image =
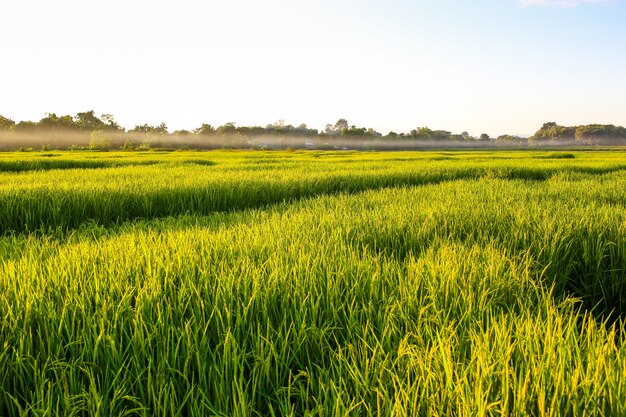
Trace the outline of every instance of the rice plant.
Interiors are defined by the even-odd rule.
[[[626,413],[626,353],[623,316],[626,306],[626,154],[616,151],[541,158],[542,152],[359,153],[271,152],[174,152],[166,154],[61,153],[59,159],[111,161],[111,166],[94,169],[64,166],[0,173],[0,347],[0,415],[153,416],[329,416],[622,415]]]

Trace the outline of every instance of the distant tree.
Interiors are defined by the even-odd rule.
[[[344,130],[348,130],[350,128],[349,124],[347,120],[343,118],[341,118],[337,120],[337,122],[333,125],[328,123],[325,127],[324,133],[329,136],[340,136]]]
[[[128,132],[136,133],[159,134],[167,134],[168,132],[167,127],[165,123],[161,123],[160,125],[156,126],[152,126],[148,124],[137,125],[132,129]]]
[[[411,130],[409,134],[412,139],[431,139],[432,137],[433,132],[430,128],[426,127],[419,127]]]
[[[529,138],[530,142],[534,142],[551,140],[570,139],[575,139],[576,129],[572,127],[561,126],[554,122],[545,122],[542,126],[536,133]]]
[[[21,132],[31,132],[37,130],[39,126],[36,122],[28,121],[19,121],[15,126],[15,130]]]
[[[269,129],[276,128],[283,128],[287,125],[285,125],[285,121],[284,119],[280,119],[278,120],[272,124],[268,124],[266,127]]]
[[[230,122],[228,123],[223,124],[225,125],[220,126],[216,129],[216,133],[222,135],[231,135],[237,133],[237,129],[234,122]]]
[[[463,140],[467,141],[471,140],[475,140],[475,138],[470,135],[467,131],[465,131],[460,134]]]
[[[626,128],[620,126],[608,125],[593,124],[580,126],[575,128],[575,138],[582,143],[588,145],[609,145],[613,143],[617,140],[621,140],[626,139]]]
[[[342,137],[361,137],[366,136],[367,129],[365,128],[357,128],[356,126],[352,125],[352,126],[344,128],[342,128],[340,133]]]
[[[102,114],[100,117],[103,122],[104,122],[106,126],[106,130],[124,131],[124,128],[119,125],[111,114]]]
[[[371,138],[383,136],[378,132],[373,129],[374,128],[357,127],[353,125],[347,128],[342,128],[340,133],[342,137],[356,137]]]
[[[176,137],[183,137],[192,135],[192,132],[188,130],[183,129],[181,130],[177,130],[173,132],[173,135]]]
[[[16,125],[15,121],[12,120],[1,115],[0,116],[0,130],[6,130],[6,131],[14,129]]]
[[[491,140],[490,136],[488,134],[484,133],[482,133],[479,138],[479,140],[483,141],[487,141]]]
[[[96,116],[93,110],[89,110],[91,111],[77,113],[74,117],[74,122],[77,127],[81,129],[90,131],[97,130],[104,130],[107,126],[105,122]]]
[[[504,134],[506,135],[501,135],[496,138],[496,142],[502,144],[507,145],[518,146],[522,146],[526,144],[527,143],[527,139],[519,136]]]
[[[335,132],[340,132],[344,129],[348,129],[349,128],[349,124],[347,120],[343,118],[340,118],[335,124],[333,128]]]
[[[58,116],[54,113],[46,113],[45,117],[41,119],[37,124],[39,128],[50,129],[72,129],[78,127],[74,122],[73,116],[68,115]]]
[[[372,128],[368,128],[366,133],[368,137],[376,138],[377,137],[382,137],[382,135],[381,133],[377,131]]]
[[[260,133],[278,135],[293,135],[296,129],[290,124],[286,124],[284,119],[280,119],[273,123],[267,124],[263,132]],[[251,128],[248,132],[252,134],[258,134]],[[239,132],[242,133],[247,133],[245,132]]]
[[[216,130],[213,126],[209,124],[203,123],[200,127],[196,129],[192,132],[198,135],[209,135],[214,134]]]
[[[442,140],[446,140],[450,139],[451,135],[452,135],[451,132],[442,130],[433,130],[431,134],[432,138],[435,139]]]
[[[238,133],[245,137],[252,136],[257,136],[265,134],[281,133],[282,128],[267,128],[269,127],[264,128],[259,126],[253,126],[251,127],[239,127],[236,129],[237,133]]]
[[[297,136],[317,136],[319,132],[318,131],[317,129],[310,129],[305,123],[300,123],[296,128],[295,127],[291,133]]]

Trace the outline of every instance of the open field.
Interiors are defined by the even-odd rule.
[[[626,415],[626,150],[561,152],[529,151],[401,152],[396,153],[223,151],[207,152],[37,152],[0,154],[0,416],[208,416],[333,416]]]

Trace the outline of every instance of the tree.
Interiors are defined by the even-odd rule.
[[[16,125],[15,121],[12,120],[0,115],[0,130],[12,130],[14,129]]]
[[[496,138],[496,142],[503,144],[510,145],[521,146],[525,144],[526,143],[526,139],[522,137],[518,136],[505,134],[506,135],[501,135]]]
[[[21,132],[32,132],[38,129],[39,125],[35,122],[29,121],[19,121],[15,126],[15,130]]]
[[[74,117],[74,123],[81,129],[91,131],[104,129],[107,126],[105,122],[96,116],[94,110],[89,110],[91,111],[77,113]]]
[[[490,136],[488,134],[484,133],[482,133],[479,138],[479,140],[483,141],[487,141],[491,140]]]
[[[620,140],[626,138],[626,128],[620,126],[608,125],[592,124],[590,125],[577,126],[575,129],[575,136],[576,140],[580,141],[584,144],[591,145],[596,145],[603,144],[610,145],[616,140]]]
[[[198,135],[209,135],[214,134],[216,130],[212,125],[205,123],[203,123],[200,127],[196,129],[192,132]]]
[[[536,133],[529,138],[530,142],[539,141],[553,140],[564,139],[574,139],[576,131],[576,129],[571,127],[561,126],[554,122],[545,122],[542,126]]]
[[[433,131],[430,128],[426,127],[419,127],[410,131],[410,137],[414,139],[430,139],[432,136]]]
[[[474,140],[474,138],[466,131],[465,131],[460,134],[463,140]]]
[[[281,129],[285,127],[286,127],[284,119],[280,119],[278,120],[272,124],[268,124],[266,127],[269,129]]]
[[[325,127],[324,133],[327,135],[332,136],[341,136],[343,131],[349,129],[350,127],[347,120],[343,118],[341,118],[337,120],[337,122],[333,125],[328,123]]]
[[[193,133],[192,132],[188,130],[183,129],[181,130],[177,130],[173,132],[173,135],[177,137],[184,137],[189,136]]]
[[[101,120],[105,123],[107,131],[108,130],[124,131],[124,128],[119,125],[111,114],[102,114],[101,116]]]
[[[335,124],[333,128],[335,132],[340,132],[344,129],[348,129],[349,127],[348,121],[346,119],[342,118],[340,118]]]
[[[220,126],[216,129],[216,133],[221,135],[232,134],[230,135],[237,133],[237,129],[234,122],[228,122],[221,126]]]
[[[294,130],[290,133],[299,136],[317,136],[318,134],[319,133],[317,129],[310,129],[305,123],[301,123],[296,128],[292,129]]]
[[[144,133],[153,134],[167,134],[168,132],[166,124],[162,122],[159,126],[152,126],[148,124],[137,125],[132,129],[128,132]]]
[[[73,117],[69,115],[58,116],[54,113],[46,113],[44,118],[40,119],[37,125],[41,128],[50,129],[70,129],[78,127],[74,122]]]
[[[341,131],[341,137],[379,137],[383,135],[371,128],[359,127],[353,125],[348,128],[343,128]]]

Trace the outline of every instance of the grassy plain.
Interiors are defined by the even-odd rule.
[[[555,151],[399,152],[391,153],[236,151],[194,152],[44,152],[0,154],[0,415],[279,416],[329,416],[626,415],[626,327],[621,317],[626,313],[626,151]]]

